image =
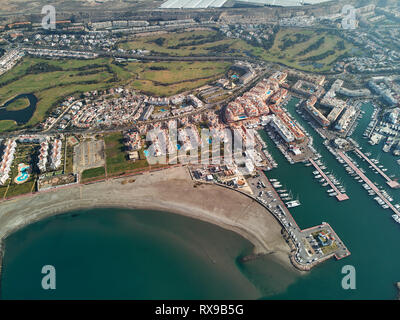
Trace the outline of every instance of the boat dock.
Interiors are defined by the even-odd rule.
[[[363,172],[359,170],[356,166],[343,152],[339,151],[338,154],[358,175],[377,195],[380,198],[386,203],[393,212],[399,216],[400,216],[400,211],[393,206],[389,200],[384,197],[377,186],[371,181],[367,178]]]
[[[337,194],[336,197],[338,201],[342,201],[347,200],[350,198],[346,195],[348,194],[341,193],[334,183],[331,180],[323,171],[313,159],[309,159],[312,164],[318,171],[321,175]]]
[[[320,225],[302,230],[298,225],[287,207],[280,197],[280,196],[273,184],[278,180],[274,179],[269,179],[263,171],[259,171],[259,174],[248,179],[248,184],[252,190],[254,195],[259,194],[258,196],[251,196],[256,200],[275,216],[282,226],[285,231],[284,236],[292,250],[293,250],[290,259],[295,267],[301,270],[309,270],[316,265],[330,258],[334,257],[339,260],[350,255],[350,252],[334,231],[330,225],[324,222]],[[321,244],[318,236],[320,232],[322,237],[327,236],[328,243]]]
[[[389,177],[374,163],[365,155],[357,148],[356,147],[355,152],[358,154],[368,162],[383,178],[387,180],[387,184],[392,188],[400,188],[400,184],[397,181],[393,180]]]

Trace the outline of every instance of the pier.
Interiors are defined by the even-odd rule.
[[[397,181],[393,180],[389,177],[374,163],[365,155],[357,148],[356,147],[355,152],[358,154],[368,162],[383,178],[387,180],[387,184],[392,188],[400,188],[400,185]]]
[[[371,181],[366,177],[364,173],[359,170],[356,166],[343,152],[339,151],[338,154],[358,175],[377,195],[379,197],[386,203],[393,212],[399,216],[400,216],[400,211],[395,208],[388,199],[385,198],[380,191],[378,187]]]
[[[296,268],[306,271],[328,259],[333,257],[339,260],[350,255],[350,252],[328,223],[322,221],[322,224],[306,229],[301,229],[296,222],[294,218],[269,179],[263,171],[259,171],[259,175],[248,179],[248,183],[254,194],[259,193],[261,189],[263,193],[258,196],[251,196],[262,205],[271,213],[275,216],[282,226],[287,236],[287,240],[292,239],[288,242],[293,251],[290,257],[291,261]],[[323,246],[317,245],[315,238],[315,233],[321,232],[328,233],[333,245]],[[265,184],[262,189],[256,187],[259,181]]]
[[[347,200],[350,198],[346,195],[348,194],[341,193],[339,190],[326,174],[323,171],[313,159],[309,159],[312,164],[318,171],[332,188],[337,194],[336,197],[338,201],[342,201]]]

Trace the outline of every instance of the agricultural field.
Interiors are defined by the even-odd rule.
[[[222,55],[245,56],[245,50],[250,48],[244,40],[227,38],[216,31],[200,30],[195,31],[178,32],[170,33],[166,33],[148,36],[138,37],[132,40],[124,41],[119,44],[119,48],[126,50],[134,50],[138,49],[147,50],[154,54],[161,54],[173,56],[185,56],[196,55],[200,56],[207,55]]]

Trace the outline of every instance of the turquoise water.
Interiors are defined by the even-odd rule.
[[[269,256],[244,264],[239,262],[239,257],[251,251],[251,244],[235,234],[212,225],[171,214],[147,211],[136,211],[109,209],[81,211],[51,218],[26,227],[7,239],[2,282],[2,298],[89,298],[93,299],[110,298],[142,299],[151,298],[169,299],[222,298],[307,299],[394,299],[397,293],[393,283],[400,280],[400,226],[393,221],[390,211],[382,209],[354,179],[350,177],[344,169],[322,144],[322,140],[306,122],[293,111],[297,100],[292,100],[288,106],[290,113],[313,135],[315,148],[321,153],[329,171],[336,175],[346,187],[350,200],[339,202],[328,196],[324,188],[312,176],[313,167],[306,167],[302,164],[290,165],[264,132],[259,132],[267,142],[269,151],[279,163],[279,167],[266,173],[269,178],[276,178],[299,199],[302,205],[291,210],[299,226],[305,228],[319,224],[323,221],[329,222],[351,252],[349,257],[339,261],[331,260],[318,266],[310,272],[300,276],[283,268]],[[382,146],[371,146],[361,137],[372,113],[372,106],[366,103],[362,108],[367,111],[353,135],[366,151],[370,151],[388,169],[387,174],[400,174],[394,157],[381,151]],[[40,289],[41,267],[46,264],[55,265],[57,272],[57,290],[50,292]],[[341,270],[344,265],[353,265],[356,270],[356,290],[343,290],[341,286],[342,275]],[[364,167],[369,178],[383,185],[385,180],[368,169],[368,165],[353,157]],[[396,201],[400,203],[400,190],[390,190],[386,188]]]
[[[6,251],[2,276],[1,299],[259,299],[266,295],[270,296],[282,291],[298,277],[298,273],[286,269],[271,256],[245,263],[240,262],[241,257],[250,253],[252,249],[251,243],[236,234],[213,225],[170,213],[138,210],[112,209],[105,208],[73,212],[49,218],[31,225],[11,235],[6,241]],[[41,270],[44,265],[53,265],[56,270],[56,291],[46,291],[41,288],[42,275]]]
[[[260,292],[240,271],[237,259],[251,250],[251,244],[232,232],[221,229],[213,225],[169,213],[115,209],[98,209],[76,212],[47,219],[31,225],[7,238],[2,279],[1,298],[6,299],[46,299],[50,298],[67,299],[71,298],[86,299],[199,299],[212,298],[219,299],[260,298]],[[53,265],[56,270],[56,290],[48,291],[41,289],[41,268],[45,265]]]
[[[393,283],[400,280],[400,256],[396,253],[400,252],[400,225],[396,224],[391,217],[392,212],[381,208],[368,194],[359,183],[349,176],[343,167],[325,147],[322,139],[295,111],[295,105],[298,100],[294,99],[288,104],[288,109],[293,116],[314,138],[314,146],[322,154],[324,162],[330,172],[340,179],[345,186],[350,199],[342,202],[328,196],[325,190],[313,176],[313,167],[306,167],[302,164],[290,165],[264,132],[260,132],[269,145],[268,150],[279,164],[278,168],[267,173],[267,177],[280,179],[284,188],[292,191],[295,198],[298,194],[302,206],[290,209],[300,228],[305,228],[316,225],[324,221],[330,224],[351,252],[351,256],[339,261],[331,260],[319,266],[305,276],[300,278],[283,293],[273,298],[293,299],[394,299],[397,293]],[[366,112],[363,117],[353,135],[366,152],[370,151],[374,155],[381,154],[380,162],[388,169],[387,174],[399,174],[399,169],[394,157],[389,154],[384,154],[380,151],[382,146],[370,146],[366,140],[361,138],[364,131],[369,122],[373,109],[372,105],[364,103],[363,108]],[[356,269],[356,290],[342,290],[341,285],[341,268],[346,264],[353,265]],[[366,174],[372,180],[384,185],[384,179],[373,173],[366,164]],[[386,188],[396,201],[400,203],[400,190],[390,190]]]
[[[27,180],[29,176],[28,172],[27,172],[29,168],[29,166],[22,168],[21,172],[20,173],[17,177],[16,180],[19,182],[23,182]]]

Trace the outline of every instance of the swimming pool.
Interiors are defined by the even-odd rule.
[[[24,182],[28,180],[29,176],[29,172],[30,166],[28,165],[23,164],[19,164],[18,167],[19,172],[17,176],[14,181],[18,184],[24,183]]]

